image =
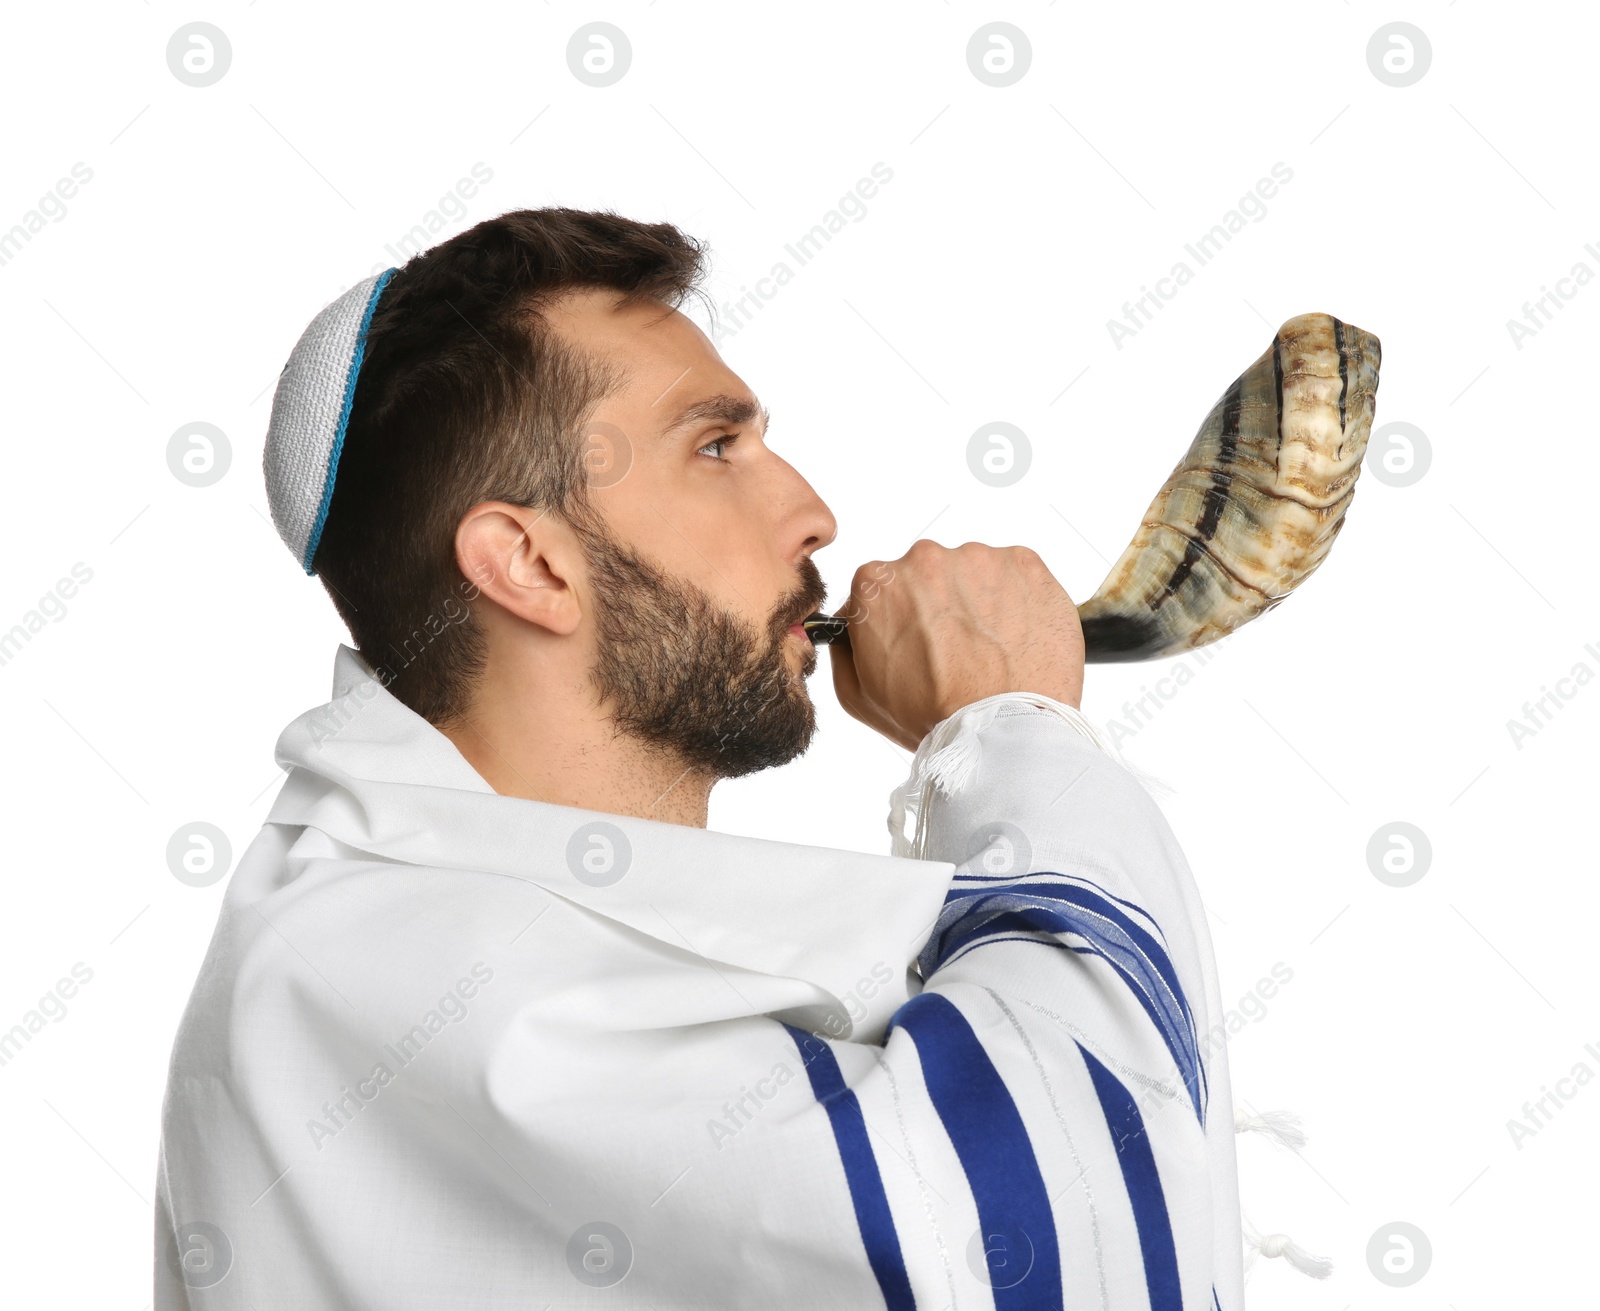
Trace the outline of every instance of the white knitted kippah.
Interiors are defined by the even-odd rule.
[[[356,284],[324,308],[311,322],[293,349],[276,385],[262,463],[273,524],[308,575],[315,574],[312,564],[331,502],[337,469],[365,348],[365,336],[382,290],[396,270],[392,268]]]

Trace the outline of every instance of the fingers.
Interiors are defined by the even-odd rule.
[[[963,705],[1006,690],[1031,690],[1076,706],[1082,694],[1083,642],[1076,608],[1035,550],[1022,545],[998,547],[972,541],[950,549],[928,539],[917,539],[896,561],[871,560],[856,570],[843,614],[849,626],[849,646],[834,646],[835,686],[846,712],[912,750],[929,728]]]
[[[894,564],[879,560],[874,560],[860,566],[854,574],[846,607],[841,611],[850,622],[852,627],[865,622],[871,612],[873,604],[895,577]]]

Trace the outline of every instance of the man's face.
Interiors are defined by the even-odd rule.
[[[815,729],[815,712],[804,684],[818,658],[798,622],[821,605],[826,591],[810,555],[833,540],[837,524],[827,507],[794,468],[766,447],[766,415],[753,393],[723,362],[711,343],[687,317],[658,303],[614,309],[615,293],[588,291],[567,296],[545,312],[555,330],[578,347],[620,365],[628,376],[624,387],[598,405],[587,428],[592,500],[605,525],[599,535],[582,531],[596,632],[594,680],[619,729],[679,754],[688,766],[731,778],[783,763],[806,750]]]

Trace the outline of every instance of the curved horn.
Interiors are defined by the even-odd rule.
[[[1318,568],[1343,524],[1370,432],[1382,352],[1378,338],[1323,313],[1293,317],[1280,328],[1271,347],[1232,384],[1212,409],[1184,457],[1153,500],[1133,540],[1094,596],[1079,607],[1088,662],[1149,660],[1206,645],[1277,605]]]

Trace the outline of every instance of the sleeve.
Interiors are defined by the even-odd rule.
[[[969,1304],[974,1280],[1000,1306],[1144,1308],[1160,1311],[1235,1311],[1242,1306],[1242,1270],[1231,1102],[1222,1045],[1201,1039],[1222,1014],[1213,957],[1198,890],[1175,837],[1141,780],[1075,709],[1020,693],[975,703],[928,735],[907,786],[897,791],[891,825],[916,817],[910,853],[957,865],[947,897],[916,964],[923,987],[894,1013],[882,1047],[867,1055],[816,1034],[799,1038],[818,1101],[833,1108],[852,1102],[879,1168],[878,1178],[850,1179],[862,1235],[888,1306]],[[887,1185],[873,1215],[878,1180],[903,1178],[915,1175],[920,1206]],[[835,1131],[848,1171],[850,1148],[835,1108]]]

